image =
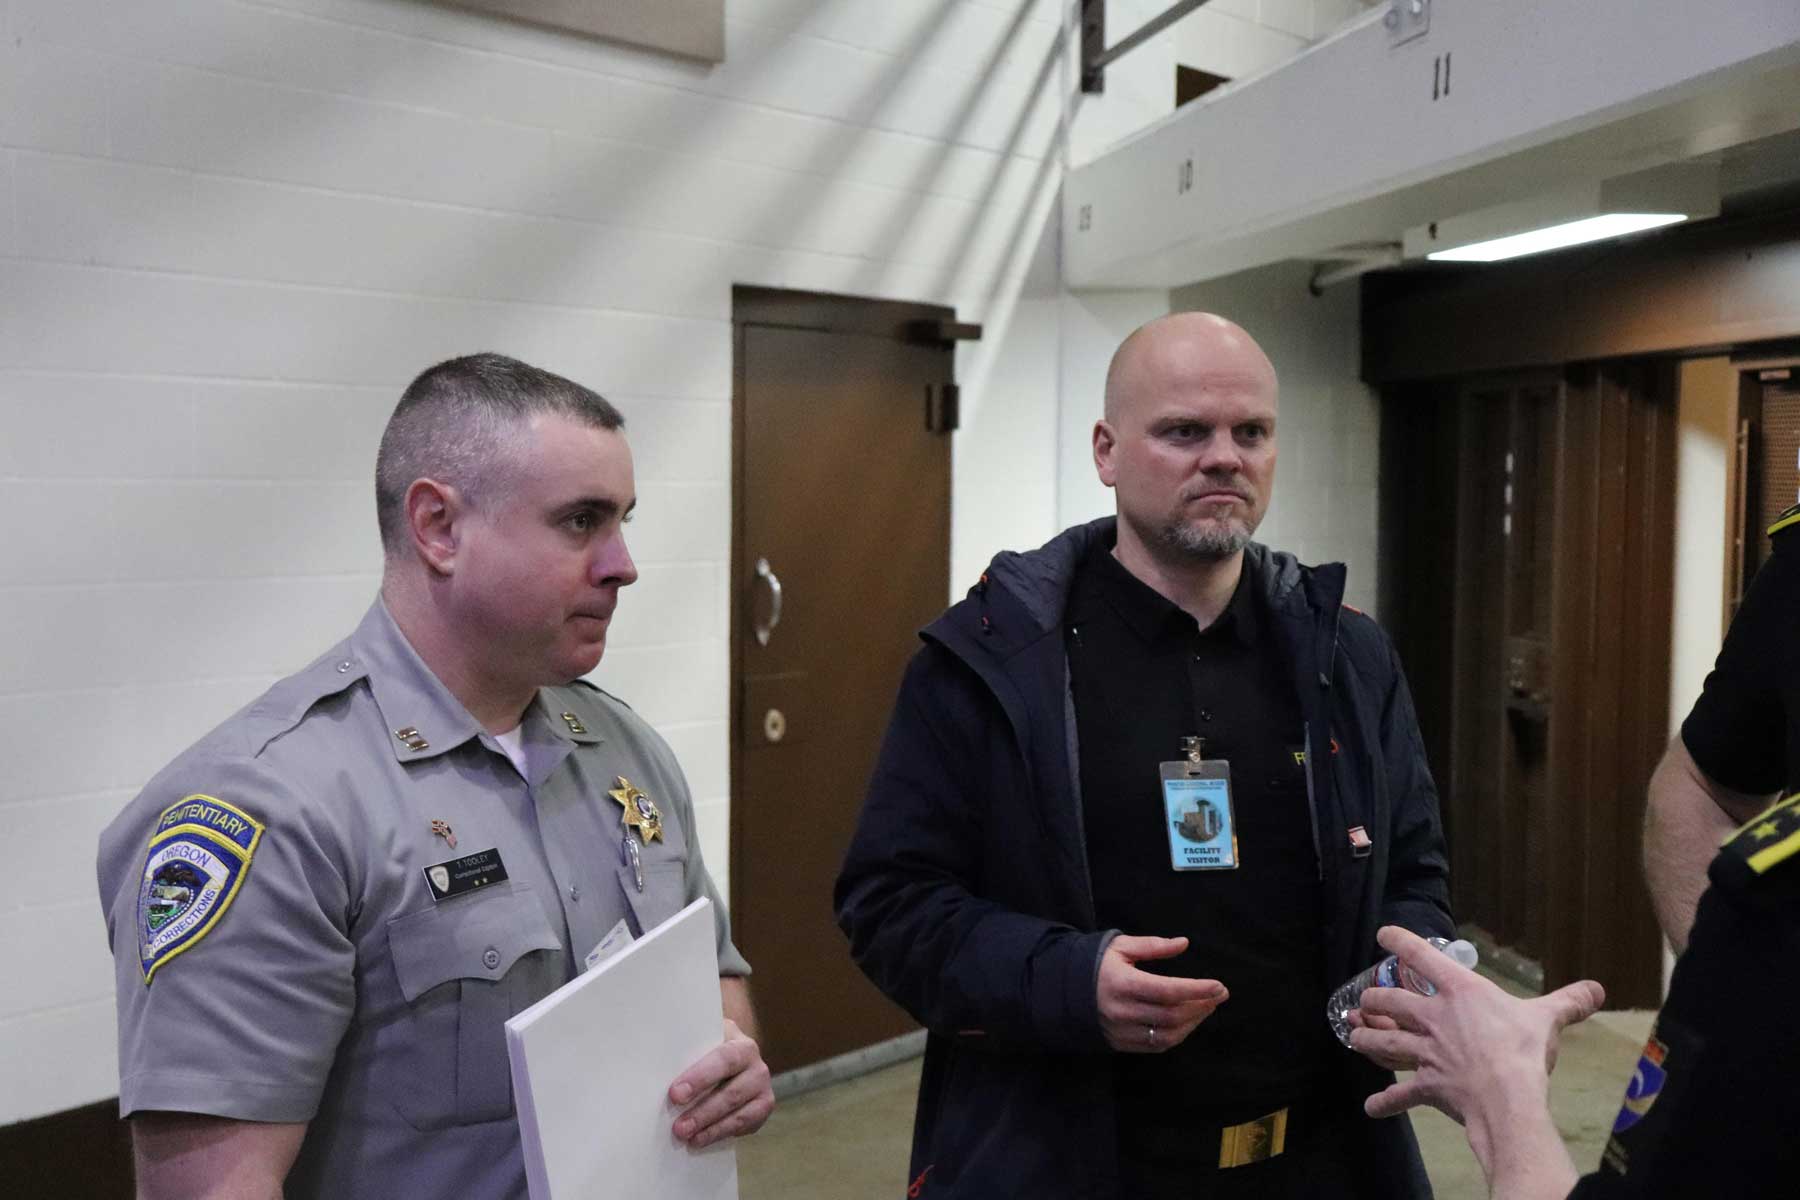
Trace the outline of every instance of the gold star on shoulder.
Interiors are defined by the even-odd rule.
[[[644,844],[662,839],[662,821],[660,812],[647,794],[633,785],[624,776],[616,776],[617,787],[609,791],[608,795],[623,806],[622,822],[627,828],[635,830]]]
[[[1751,830],[1752,835],[1760,840],[1766,840],[1777,835],[1781,831],[1774,821],[1765,821]]]

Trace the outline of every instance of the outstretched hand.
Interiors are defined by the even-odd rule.
[[[1097,988],[1101,1026],[1108,1044],[1117,1051],[1136,1053],[1161,1053],[1179,1044],[1228,997],[1228,991],[1220,981],[1161,976],[1138,968],[1137,962],[1174,958],[1186,950],[1188,939],[1119,935],[1110,943],[1102,957]]]
[[[1378,943],[1438,990],[1436,996],[1421,996],[1402,988],[1373,988],[1362,993],[1360,1011],[1352,1015],[1352,1048],[1385,1066],[1417,1072],[1367,1099],[1364,1110],[1372,1117],[1389,1116],[1427,1104],[1464,1123],[1486,1105],[1502,1106],[1528,1097],[1543,1102],[1562,1030],[1598,1012],[1605,999],[1600,984],[1586,979],[1533,999],[1513,997],[1480,975],[1459,965],[1412,932],[1392,926],[1379,930]]]

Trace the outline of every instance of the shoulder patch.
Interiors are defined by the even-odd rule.
[[[214,928],[237,895],[265,827],[238,807],[204,794],[192,794],[161,812],[151,837],[141,881],[137,916],[141,965],[146,986],[160,966],[193,946]]]
[[[1756,817],[1725,840],[1720,853],[1743,863],[1752,875],[1762,876],[1779,864],[1800,855],[1800,792],[1796,792]]]
[[[1796,504],[1783,511],[1767,529],[1767,535],[1772,537],[1781,531],[1800,525],[1800,504]]]

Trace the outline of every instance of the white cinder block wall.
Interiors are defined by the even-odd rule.
[[[0,778],[0,813],[13,851],[3,908],[6,958],[20,967],[0,1003],[0,1062],[34,1085],[0,1092],[0,1120],[25,1119],[115,1094],[111,982],[92,870],[97,831],[156,768],[207,728],[349,630],[376,589],[379,567],[370,484],[378,432],[406,380],[434,360],[483,348],[510,352],[595,386],[625,409],[637,461],[642,509],[631,531],[643,578],[627,594],[600,678],[643,710],[673,744],[692,779],[708,861],[727,875],[727,634],[730,509],[731,285],[744,283],[948,303],[990,335],[964,354],[965,426],[956,443],[956,488],[983,494],[981,512],[957,511],[958,544],[1038,541],[1054,525],[1054,422],[1037,418],[1056,394],[1053,207],[1060,176],[1061,12],[1053,0],[731,0],[726,63],[714,68],[410,0],[5,0],[0,19],[0,718],[18,752]]]
[[[1146,50],[1142,108],[1115,96],[1077,105],[1065,32],[1074,0],[728,0],[727,62],[714,68],[411,0],[0,0],[0,630],[0,720],[18,749],[0,780],[0,813],[12,850],[0,947],[18,969],[0,1002],[0,1063],[34,1085],[0,1092],[0,1123],[54,1112],[115,1093],[111,983],[91,865],[97,832],[149,775],[186,743],[347,631],[374,593],[380,569],[369,482],[376,439],[400,388],[425,364],[481,348],[512,353],[597,387],[627,412],[643,506],[632,535],[643,578],[626,595],[601,678],[647,714],[674,745],[692,778],[708,861],[726,876],[727,651],[732,283],[950,303],[988,335],[958,352],[965,413],[954,451],[953,589],[965,587],[996,547],[1036,545],[1065,517],[1065,379],[1111,349],[1064,336],[1072,301],[1058,290],[1053,204],[1082,121],[1099,146],[1168,111],[1173,58]],[[1239,42],[1298,6],[1318,14],[1351,0],[1241,1]]]

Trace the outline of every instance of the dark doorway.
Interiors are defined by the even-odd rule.
[[[1782,366],[1743,372],[1739,392],[1739,438],[1735,473],[1740,495],[1732,516],[1737,533],[1732,550],[1735,563],[1728,568],[1735,584],[1728,599],[1727,621],[1733,615],[1750,581],[1770,555],[1771,545],[1767,530],[1788,507],[1800,502],[1800,381],[1794,367]]]
[[[904,666],[917,646],[916,631],[943,610],[948,598],[950,474],[954,399],[951,311],[945,308],[739,287],[733,292],[736,341],[733,603],[732,907],[736,940],[752,963],[766,1058],[780,1072],[896,1037],[916,1027],[857,971],[832,917],[830,897]]]

